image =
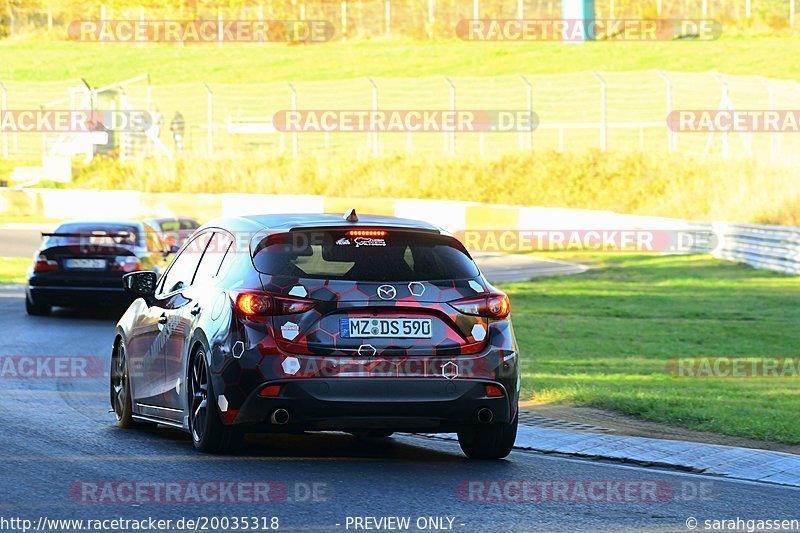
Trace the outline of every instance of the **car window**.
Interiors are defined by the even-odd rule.
[[[459,242],[451,237],[428,233],[396,230],[310,230],[272,235],[263,240],[254,251],[253,261],[257,270],[266,274],[305,278],[321,278],[360,281],[427,281],[447,279],[463,279],[475,277],[479,273],[477,267]]]
[[[145,233],[145,241],[148,252],[160,252],[165,250],[165,246],[164,246],[158,233],[154,228],[146,224],[143,224],[144,229]]]
[[[201,258],[212,235],[211,231],[200,235],[191,240],[175,258],[171,264],[161,284],[159,294],[168,294],[186,288],[191,284]]]
[[[74,244],[107,246],[133,246],[141,244],[141,239],[139,229],[132,225],[100,222],[96,223],[66,223],[59,226],[47,239],[45,247],[76,245]]]
[[[207,283],[213,280],[217,276],[231,246],[233,241],[232,237],[226,233],[218,232],[214,234],[204,252],[194,278],[193,284],[198,284]]]

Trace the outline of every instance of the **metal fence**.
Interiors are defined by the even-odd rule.
[[[7,35],[14,37],[35,34],[47,34],[66,39],[68,25],[75,20],[137,20],[160,19],[178,20],[193,19],[215,20],[219,18],[246,20],[267,19],[326,20],[333,24],[338,39],[369,38],[377,37],[454,38],[458,20],[486,18],[513,19],[556,19],[561,17],[561,0],[261,0],[257,2],[242,2],[240,7],[216,7],[210,2],[192,3],[192,8],[183,4],[167,7],[157,2],[88,6],[79,4],[55,7],[21,8],[10,5],[6,13],[0,13],[0,37]],[[774,29],[794,27],[796,0],[597,0],[595,10],[596,19],[687,18],[715,19],[725,24],[748,26],[755,23]]]
[[[161,117],[160,126],[136,137],[122,135],[119,144],[120,157],[174,157],[179,150],[169,127],[177,111],[185,118],[184,153],[210,157],[245,157],[253,155],[293,155],[342,153],[361,158],[412,152],[478,156],[546,149],[568,151],[588,149],[673,152],[712,157],[738,158],[785,164],[800,163],[800,136],[784,133],[715,134],[671,131],[666,120],[669,111],[687,109],[800,109],[800,86],[796,82],[713,73],[633,71],[629,72],[589,72],[552,75],[514,75],[491,77],[364,78],[313,82],[279,82],[252,84],[191,83],[151,86],[146,75],[102,87],[93,87],[81,80],[58,82],[16,82],[0,80],[0,109],[69,109],[110,108],[149,110]],[[356,132],[300,133],[276,131],[272,121],[276,111],[293,110],[531,110],[538,115],[539,125],[534,131],[437,132]],[[43,155],[68,155],[74,147],[68,135],[4,132],[0,136],[0,158],[35,161]]]

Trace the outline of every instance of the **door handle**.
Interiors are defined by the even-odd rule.
[[[195,304],[193,308],[191,309],[190,313],[195,316],[199,314],[201,310],[201,306],[200,308],[199,304]]]
[[[165,313],[162,313],[158,321],[159,324],[166,324],[167,322],[167,317]]]

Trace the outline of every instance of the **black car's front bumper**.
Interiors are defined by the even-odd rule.
[[[510,422],[513,415],[508,393],[499,383],[491,381],[435,378],[339,378],[285,380],[273,382],[264,385],[281,385],[280,395],[276,397],[265,397],[258,395],[263,388],[258,388],[244,403],[233,419],[233,423],[259,426],[263,429],[279,431],[306,430],[330,430],[385,429],[410,432],[418,431],[453,432],[478,422],[478,411],[483,408],[491,409],[493,422]],[[290,421],[280,426],[269,419],[276,409],[287,409]],[[505,394],[501,397],[488,397],[484,386],[490,384],[500,387]]]

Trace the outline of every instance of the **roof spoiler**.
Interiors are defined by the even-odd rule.
[[[99,230],[96,231],[80,233],[70,232],[42,232],[41,237],[128,237],[132,236],[132,233],[127,231],[113,232]]]

